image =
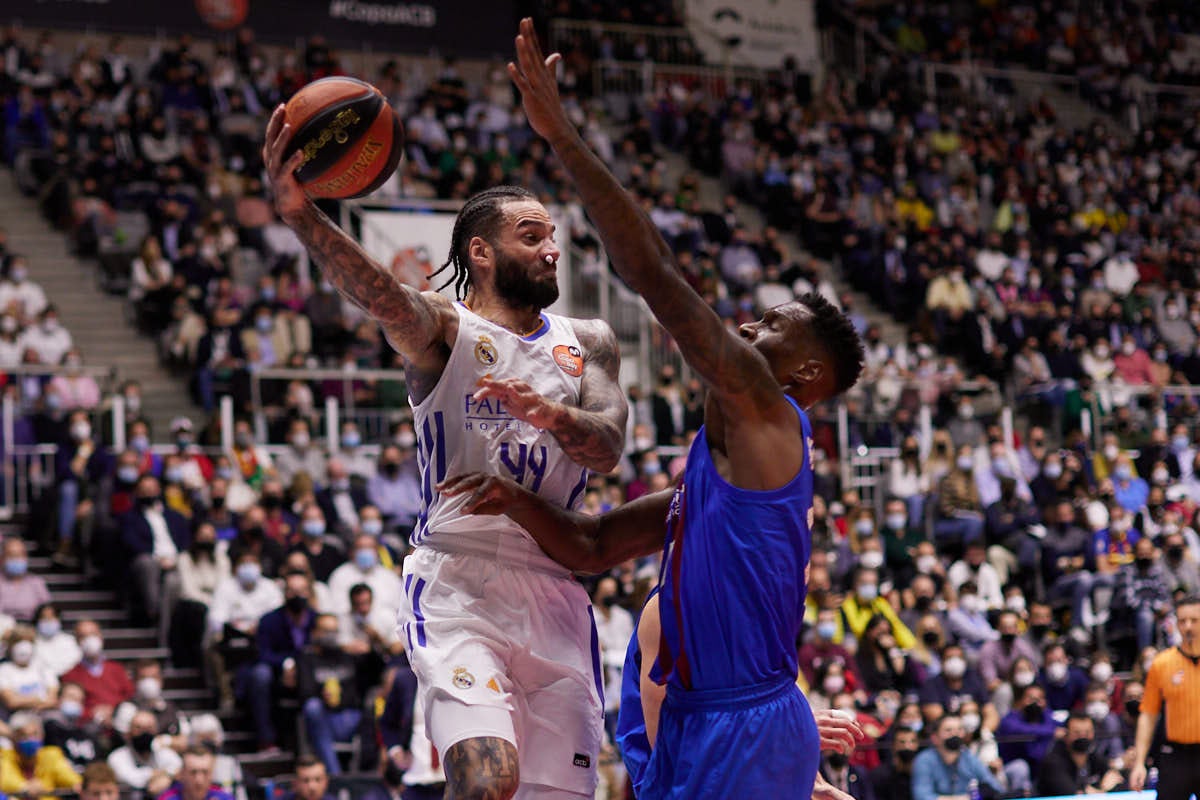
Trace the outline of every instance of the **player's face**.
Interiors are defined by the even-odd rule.
[[[513,307],[543,309],[553,304],[559,296],[556,265],[561,252],[554,240],[555,227],[545,207],[535,201],[512,201],[504,206],[506,221],[503,232],[495,246],[495,265],[494,276],[496,292]]]

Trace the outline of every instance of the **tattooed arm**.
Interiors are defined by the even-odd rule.
[[[389,341],[417,371],[438,372],[444,363],[448,314],[454,316],[449,302],[436,293],[422,293],[405,285],[375,261],[308,198],[293,174],[304,156],[299,151],[285,162],[283,156],[293,132],[285,123],[281,105],[274,113],[268,126],[263,152],[277,211],[285,223],[294,230],[326,277],[344,295],[366,312],[381,325]]]
[[[445,496],[469,495],[462,513],[486,515],[505,514],[523,527],[550,558],[575,572],[595,575],[630,559],[655,553],[662,548],[666,529],[666,521],[674,493],[672,489],[645,495],[600,516],[591,516],[565,510],[550,503],[511,480],[484,473],[471,473],[448,478],[436,488]]]
[[[444,756],[444,770],[447,778],[446,797],[456,800],[467,798],[482,800],[508,800],[519,787],[519,762],[516,747],[508,741],[495,737],[476,737],[466,739],[451,746]]]

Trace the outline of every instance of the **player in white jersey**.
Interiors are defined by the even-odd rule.
[[[593,795],[604,720],[598,646],[589,598],[570,573],[547,557],[522,528],[494,517],[460,515],[461,498],[441,498],[435,486],[448,475],[480,470],[512,478],[557,506],[573,509],[580,503],[587,470],[611,471],[622,453],[627,408],[617,382],[619,354],[614,335],[606,322],[566,319],[542,311],[558,298],[555,265],[559,255],[549,214],[530,192],[513,186],[490,189],[469,199],[456,219],[448,261],[459,302],[408,287],[374,261],[307,198],[293,175],[301,158],[282,159],[292,132],[278,108],[268,126],[264,155],[280,217],[297,233],[329,281],[379,322],[390,343],[402,355],[415,421],[422,477],[423,509],[413,534],[414,553],[406,559],[400,628],[417,680],[428,733],[445,768],[448,799],[586,797]]]

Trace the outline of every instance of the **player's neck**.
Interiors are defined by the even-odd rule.
[[[515,308],[494,293],[487,293],[473,288],[468,294],[464,302],[468,309],[477,315],[511,331],[520,336],[526,336],[534,332],[542,325],[541,310],[533,307]]]

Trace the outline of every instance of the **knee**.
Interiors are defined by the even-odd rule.
[[[450,747],[445,757],[445,770],[447,777],[446,800],[509,800],[518,790],[520,780],[517,747],[505,740],[493,737],[479,737],[465,740]]]
[[[307,700],[303,706],[303,714],[305,718],[311,722],[318,722],[323,718],[324,712],[323,704],[320,698],[312,697]]]
[[[261,662],[253,665],[249,676],[251,684],[258,689],[269,689],[273,680],[273,672],[271,666],[266,663]]]

